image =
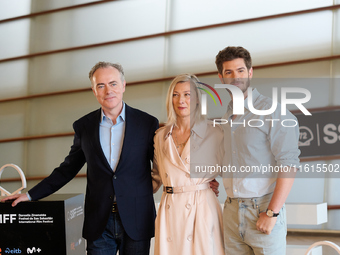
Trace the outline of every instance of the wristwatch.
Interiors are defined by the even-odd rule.
[[[267,209],[266,212],[266,214],[267,216],[273,218],[271,217],[276,217],[280,214],[278,213],[274,213],[271,209]]]

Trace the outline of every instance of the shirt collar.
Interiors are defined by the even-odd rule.
[[[261,94],[257,91],[257,90],[255,87],[252,91],[252,105],[254,105],[254,101],[255,103]],[[244,106],[248,111],[249,109],[248,100],[249,94],[248,96],[245,100],[244,98]],[[228,111],[232,111],[233,107],[233,102],[232,99],[228,105]]]
[[[172,132],[174,125],[170,126],[165,126],[164,139],[165,141],[172,133]]]
[[[199,122],[194,124],[193,129],[192,127],[192,132],[194,133],[201,138],[204,138],[205,136],[206,131],[207,127],[207,125],[206,121],[201,121]]]
[[[116,124],[117,123],[118,123],[122,121],[124,122],[125,120],[125,104],[123,101],[123,105],[122,110],[118,117],[117,118]],[[102,108],[101,110],[101,122],[102,124],[105,120],[109,119],[105,114]]]
[[[207,125],[206,126],[206,121],[200,121],[199,123],[195,123],[191,131],[191,133],[194,133],[201,138],[203,138],[205,136]],[[170,126],[167,126],[165,131],[164,134],[165,134],[164,139],[165,140],[171,135],[173,131],[174,125]]]

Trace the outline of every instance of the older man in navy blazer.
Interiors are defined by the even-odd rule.
[[[62,164],[58,167],[46,178],[26,193],[10,196],[3,200],[14,199],[13,206],[22,201],[37,200],[54,193],[76,176],[85,163],[87,163],[87,183],[85,203],[85,217],[83,229],[83,235],[87,242],[87,251],[89,255],[100,255],[116,254],[118,250],[124,255],[149,254],[150,240],[154,235],[154,226],[155,212],[151,176],[151,161],[153,157],[153,136],[159,125],[156,118],[146,113],[128,106],[122,101],[126,83],[123,70],[120,65],[107,62],[98,62],[89,73],[93,92],[101,106],[101,108],[84,116],[75,122],[73,126],[75,132],[73,144],[69,153]]]

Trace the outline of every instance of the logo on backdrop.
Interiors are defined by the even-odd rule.
[[[34,247],[32,248],[27,248],[27,254],[41,253],[39,252],[43,251],[39,248]]]
[[[309,128],[305,126],[300,126],[299,131],[300,129],[299,140],[298,145],[301,146],[310,146],[312,141],[314,140],[314,136],[313,133],[310,128]]]
[[[23,252],[18,248],[6,248],[4,251],[5,254],[20,254]],[[1,248],[0,250],[0,255],[1,255]]]
[[[4,188],[0,186],[1,196],[7,196],[16,194],[20,194],[21,192],[21,190],[25,189],[27,186],[26,179],[24,174],[20,167],[14,164],[6,164],[0,168],[0,180],[2,174],[5,169],[5,168],[10,167],[14,168],[19,174],[21,179],[22,184],[20,188],[15,191],[11,193]]]
[[[71,250],[75,250],[77,246],[78,247],[82,242],[82,240],[80,239],[76,242],[72,242],[70,246]]]

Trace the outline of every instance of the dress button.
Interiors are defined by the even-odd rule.
[[[188,204],[186,204],[186,208],[189,209],[191,208],[191,206],[188,202]]]
[[[189,178],[190,178],[190,174],[188,173],[186,173],[186,177]]]
[[[168,242],[171,242],[172,240],[171,236],[170,238],[169,236],[167,239]]]
[[[188,241],[192,241],[192,235],[189,235],[187,238]]]
[[[188,163],[189,165],[190,161],[190,158],[188,157],[186,158],[185,159],[186,163]]]
[[[116,174],[115,176],[114,174],[113,179],[117,179]]]

